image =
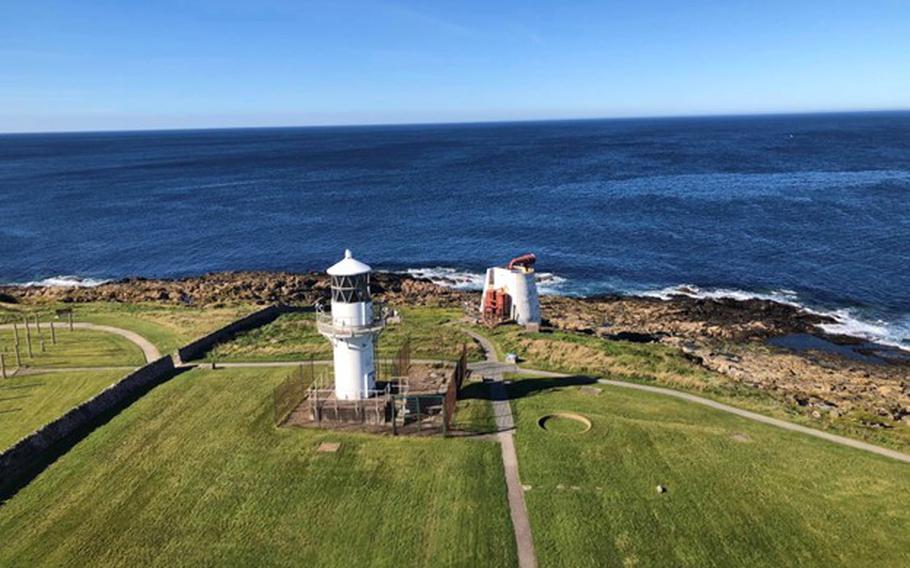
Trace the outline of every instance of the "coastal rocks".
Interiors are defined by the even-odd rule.
[[[37,303],[58,302],[75,303],[101,301],[128,303],[155,302],[189,305],[210,305],[220,303],[282,303],[307,305],[329,297],[329,283],[326,275],[317,273],[308,274],[249,272],[226,272],[173,280],[154,280],[142,278],[132,278],[91,287],[0,287],[0,297],[8,303]],[[429,281],[391,273],[374,273],[372,283],[373,294],[381,301],[417,305],[459,306],[468,299],[467,295],[458,291],[440,287]]]
[[[830,342],[845,343],[845,338],[825,335],[817,325],[833,322],[828,317],[806,312],[797,307],[764,300],[701,299],[679,296],[664,300],[653,298],[606,296],[586,299],[543,296],[540,302],[552,328],[596,335],[609,339],[649,337],[676,348],[691,362],[727,378],[731,385],[762,391],[816,420],[844,419],[878,429],[897,424],[910,426],[910,418],[902,410],[910,407],[910,366],[898,360],[871,359],[858,361],[833,352],[810,350],[799,352],[765,345],[768,339],[794,334],[810,334]],[[568,354],[553,354],[552,359],[564,359]],[[582,354],[594,358],[594,353]]]
[[[643,297],[605,296],[585,299],[545,296],[541,298],[543,312],[547,315],[552,326],[567,331],[602,334],[608,329],[610,334],[627,332],[632,333],[660,334],[678,337],[703,338],[740,342],[761,339],[783,334],[812,332],[821,323],[834,323],[831,318],[806,312],[797,307],[764,300],[703,299],[678,296],[666,300]]]
[[[542,311],[547,319],[544,327],[616,340],[643,343],[657,342],[679,350],[688,361],[713,373],[718,385],[761,391],[815,420],[842,419],[876,428],[910,427],[910,360],[885,360],[878,356],[846,358],[838,349],[819,350],[811,343],[801,351],[768,344],[768,340],[799,333],[823,339],[837,347],[852,339],[822,334],[817,326],[834,320],[804,311],[795,306],[763,300],[701,299],[678,295],[666,300],[649,297],[606,296],[591,298],[541,296]],[[0,287],[0,301],[23,304],[104,301],[128,303],[149,302],[205,306],[237,303],[313,305],[317,300],[328,300],[329,282],[323,273],[229,272],[172,280],[128,279],[92,287]],[[576,344],[568,348],[535,333],[521,336],[521,349],[538,360],[568,371],[609,367],[619,373],[689,388],[704,388],[707,383],[697,376],[652,376],[589,345]],[[375,272],[370,283],[375,300],[397,306],[433,306],[463,308],[468,317],[476,319],[479,294],[442,287],[428,280],[407,275]],[[857,349],[866,347],[861,340],[854,340]]]

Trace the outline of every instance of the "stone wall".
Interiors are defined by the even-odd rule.
[[[59,418],[27,436],[0,454],[0,502],[9,498],[90,432],[105,423],[153,388],[176,376],[181,370],[176,367],[174,357],[165,356],[133,372],[91,399],[75,407]],[[185,346],[178,350],[179,361],[187,361],[201,358],[219,343],[232,339],[236,334],[262,326],[274,320],[283,313],[291,311],[310,311],[312,308],[292,308],[280,305],[273,305],[253,313]]]
[[[121,411],[152,388],[175,376],[177,371],[170,356],[166,356],[133,372],[89,400],[72,409],[62,416],[22,439],[17,443],[0,454],[0,501],[10,496],[79,440],[82,436]]]
[[[281,305],[272,305],[233,322],[224,327],[205,336],[179,349],[177,353],[179,361],[185,362],[200,359],[218,344],[230,340],[239,333],[260,327],[269,323],[284,313],[292,309]]]

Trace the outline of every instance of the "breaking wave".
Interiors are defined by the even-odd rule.
[[[420,278],[425,278],[439,285],[461,290],[482,290],[485,274],[459,270],[447,267],[411,268],[403,272],[409,275]],[[568,281],[563,277],[547,272],[537,272],[536,276],[539,292],[546,294],[561,294]]]
[[[756,292],[725,288],[703,289],[695,285],[685,284],[640,292],[635,292],[639,295],[664,299],[669,299],[675,296],[686,296],[694,298],[715,299],[731,299],[742,301],[758,299],[772,301],[797,307],[808,312],[832,318],[836,322],[817,326],[827,333],[856,337],[874,342],[910,350],[910,314],[898,321],[887,321],[862,315],[856,310],[848,308],[832,309],[822,309],[809,306],[799,300],[798,293],[792,290],[784,289]]]
[[[103,279],[97,279],[72,275],[60,275],[36,281],[31,281],[23,283],[16,283],[12,285],[26,287],[94,287],[108,282],[111,280]]]
[[[684,284],[653,290],[648,290],[636,293],[637,295],[660,298],[665,300],[677,296],[683,296],[706,299],[732,299],[740,301],[754,300],[755,299],[772,301],[804,308],[797,300],[798,294],[794,291],[785,289],[773,290],[763,293],[751,292],[742,290],[721,288],[711,289],[703,289],[695,285]]]
[[[784,288],[759,292],[727,288],[703,288],[689,283],[650,290],[633,289],[623,290],[624,294],[659,298],[666,300],[676,296],[684,296],[703,299],[766,300],[793,306],[812,313],[832,318],[835,322],[818,326],[824,331],[831,334],[852,336],[894,347],[910,350],[910,314],[900,321],[890,322],[866,316],[850,308],[824,309],[809,306],[800,299],[796,291]],[[461,290],[482,290],[484,274],[447,267],[427,267],[405,270],[408,275],[427,279],[439,285]],[[551,273],[543,272],[537,274],[538,290],[543,294],[561,295],[566,294],[589,294],[598,292],[587,285],[577,289],[565,278]]]

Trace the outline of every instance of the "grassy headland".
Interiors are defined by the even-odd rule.
[[[910,425],[895,421],[890,428],[877,428],[868,426],[867,413],[858,411],[842,415],[826,414],[810,415],[794,398],[769,390],[760,390],[730,379],[727,375],[711,371],[689,359],[677,348],[659,343],[640,343],[612,340],[584,334],[560,331],[548,333],[527,333],[515,326],[501,326],[490,330],[482,330],[496,345],[500,353],[513,352],[522,358],[522,365],[531,368],[652,384],[690,391],[739,407],[904,451],[910,450]]]
[[[904,504],[910,485],[906,464],[781,430],[671,398],[600,385],[601,395],[582,390],[573,379],[518,378],[509,388],[517,425],[516,442],[538,556],[541,566],[639,565],[644,566],[786,566],[865,565],[898,566],[910,563],[910,514]],[[538,419],[554,412],[579,412],[593,423],[590,431],[578,434],[557,433],[539,428]],[[667,493],[657,493],[658,484],[667,487]]]
[[[89,436],[0,509],[0,533],[7,536],[0,550],[0,566],[179,566],[202,565],[237,566],[339,565],[406,566],[514,566],[515,553],[497,445],[473,440],[379,437],[304,429],[274,428],[272,421],[272,389],[285,375],[281,369],[226,369],[217,371],[192,370],[159,387]],[[338,453],[318,453],[321,442],[341,442]]]
[[[332,359],[332,347],[328,340],[317,332],[315,321],[315,315],[311,313],[294,313],[283,315],[270,324],[240,335],[232,341],[218,346],[213,355],[218,361],[293,361],[310,359]],[[462,343],[468,346],[470,360],[478,360],[482,354],[471,337],[449,324],[461,318],[460,310],[449,308],[427,307],[403,307],[398,309],[401,314],[401,322],[387,326],[380,337],[378,353],[379,357],[393,357],[409,337],[411,342],[411,357],[415,359],[434,359],[455,360],[460,356]]]
[[[90,372],[57,372],[13,377],[0,381],[0,452],[23,437],[61,416],[75,406],[90,399],[121,378],[125,373],[118,371],[94,371]]]

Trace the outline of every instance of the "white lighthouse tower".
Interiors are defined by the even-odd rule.
[[[331,314],[317,313],[317,325],[319,332],[332,342],[334,353],[335,396],[340,400],[357,400],[367,398],[375,388],[374,343],[385,323],[381,313],[375,314],[369,288],[371,267],[353,258],[350,250],[346,250],[344,258],[326,271],[331,277]]]

